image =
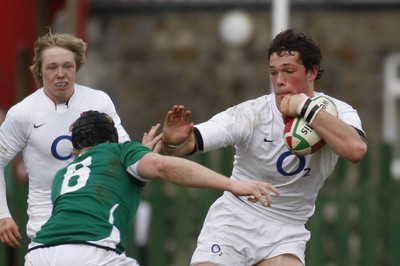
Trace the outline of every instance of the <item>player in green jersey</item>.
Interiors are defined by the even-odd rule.
[[[238,196],[245,195],[250,195],[252,201],[259,201],[265,206],[270,206],[271,202],[270,192],[279,194],[278,190],[267,183],[255,181],[234,181],[192,161],[181,158],[161,155],[152,151],[138,142],[130,142],[118,143],[118,134],[110,116],[96,111],[86,111],[72,124],[71,128],[75,159],[66,167],[59,170],[55,177],[52,188],[52,196],[53,210],[50,218],[36,235],[29,247],[29,251],[25,258],[25,266],[66,265],[138,265],[135,260],[126,256],[124,246],[129,227],[136,212],[140,201],[142,191],[146,183],[152,180],[163,179],[170,182],[184,186],[210,188],[229,191]]]

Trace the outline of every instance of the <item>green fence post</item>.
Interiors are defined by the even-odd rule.
[[[381,247],[382,245],[381,260],[382,260],[381,265],[386,265],[393,266],[389,262],[395,257],[394,253],[399,253],[399,250],[392,251],[390,247],[390,240],[392,232],[390,226],[390,216],[392,197],[396,194],[391,194],[392,191],[391,186],[391,174],[390,170],[393,156],[393,151],[392,147],[388,144],[382,142],[381,149],[381,170],[380,185],[378,190],[379,196],[379,207],[382,212],[381,219],[380,227],[378,229],[381,233]]]
[[[383,175],[383,184],[381,193],[383,197],[381,208],[385,210],[385,214],[383,228],[385,230],[384,249],[386,252],[383,257],[387,258],[387,265],[400,265],[400,241],[399,243],[400,235],[400,181],[394,179],[390,170],[393,157],[393,147],[389,145],[383,144],[382,147],[382,158],[384,158],[384,162],[382,171]]]
[[[176,246],[175,255],[172,259],[171,265],[188,265],[190,260],[190,247],[188,244],[190,241],[190,231],[191,217],[187,214],[189,214],[189,204],[191,203],[189,197],[189,192],[190,188],[182,187],[178,187],[178,191],[174,200],[176,219],[175,227],[173,231],[175,239]]]
[[[369,161],[369,152],[360,164],[359,178],[360,182],[359,182],[361,190],[359,194],[360,217],[358,222],[359,226],[359,231],[360,253],[361,254],[360,261],[360,265],[371,266],[381,265],[379,263],[381,257],[380,250],[379,222],[382,216],[382,208],[379,207],[379,191],[376,183],[381,181],[374,181],[370,175],[371,165]]]
[[[389,232],[388,246],[389,258],[389,265],[400,265],[400,207],[400,185],[399,181],[394,181],[391,187],[390,195],[392,195],[392,199],[391,206],[389,210],[389,223],[387,227]]]
[[[335,251],[336,249],[335,257],[336,265],[349,265],[349,244],[348,239],[350,231],[349,228],[349,220],[348,213],[349,209],[348,207],[350,199],[346,181],[347,178],[346,173],[347,168],[346,166],[347,162],[340,158],[336,167],[335,181],[336,185],[336,195],[334,195],[337,208],[337,215],[334,229],[335,241]]]
[[[149,260],[150,265],[158,266],[161,265],[166,265],[166,254],[164,245],[166,241],[165,207],[166,207],[165,201],[165,197],[163,188],[164,186],[164,182],[152,182],[151,187],[150,202],[152,205],[152,213],[151,224],[149,249],[150,249],[149,253],[151,254]]]
[[[323,208],[326,199],[323,192],[317,197],[316,208],[314,215],[311,217],[306,226],[311,233],[311,238],[307,244],[306,251],[306,255],[305,259],[306,261],[306,265],[311,266],[315,266],[324,265],[325,260],[324,253],[324,231]]]

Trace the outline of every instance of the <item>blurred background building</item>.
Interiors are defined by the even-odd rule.
[[[140,140],[144,132],[157,122],[163,123],[166,112],[175,104],[183,104],[191,110],[193,122],[200,122],[235,104],[270,92],[266,51],[274,32],[274,0],[6,0],[2,0],[3,4],[0,14],[2,43],[0,72],[1,106],[8,108],[36,88],[27,67],[32,63],[33,42],[49,27],[54,31],[75,33],[89,43],[88,62],[80,71],[78,81],[83,84],[106,91],[112,97],[125,127],[133,139]],[[324,188],[318,200],[316,213],[308,225],[312,231],[312,238],[308,246],[306,259],[311,266],[385,265],[400,266],[400,184],[397,160],[400,156],[400,116],[400,0],[288,0],[288,27],[310,33],[322,49],[325,72],[316,89],[348,102],[358,110],[369,139],[369,154],[357,167],[340,161],[337,169]],[[153,183],[147,187],[144,196],[153,206],[148,248],[149,266],[187,265],[207,209],[219,193],[212,191],[188,189],[166,184]],[[228,175],[232,161],[231,150],[192,158]],[[9,256],[6,249],[0,246],[0,265],[7,260],[8,265],[22,265],[23,248]],[[25,228],[24,214],[26,197],[18,196],[16,203],[21,231]],[[141,251],[135,246],[133,229],[127,253],[138,258]],[[16,185],[16,190],[24,192],[24,185]]]

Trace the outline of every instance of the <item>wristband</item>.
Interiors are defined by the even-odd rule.
[[[298,112],[301,117],[304,117],[305,114],[307,109],[312,101],[310,98],[306,98],[302,103],[302,105],[300,105],[301,107],[299,112]]]
[[[321,107],[315,102],[312,99],[308,98],[304,101],[304,102],[300,110],[299,116],[303,117],[307,123],[307,124],[311,124],[314,120],[316,116],[321,109]]]
[[[163,143],[163,146],[165,150],[167,150],[171,151],[176,149],[181,146],[179,145],[175,145]]]
[[[307,117],[305,117],[306,122],[310,125],[314,120],[319,111],[322,109],[317,103],[312,109],[308,112]]]

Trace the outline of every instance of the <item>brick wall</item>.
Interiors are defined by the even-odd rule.
[[[271,18],[269,10],[250,10],[249,14],[254,25],[254,33],[250,41],[242,47],[230,47],[223,43],[218,33],[218,25],[225,12],[182,12],[130,13],[89,16],[89,46],[88,63],[80,74],[80,82],[106,90],[115,101],[125,126],[134,139],[141,138],[143,132],[156,122],[163,122],[166,111],[174,104],[184,104],[193,111],[193,121],[198,122],[207,119],[215,113],[241,101],[262,95],[270,90],[266,57],[266,48],[271,38]],[[398,28],[400,24],[399,8],[387,9],[359,9],[309,10],[305,9],[292,10],[290,26],[300,30],[309,32],[320,45],[323,52],[323,63],[326,70],[322,80],[317,83],[317,89],[344,100],[353,105],[359,112],[371,144],[381,142],[382,120],[383,66],[383,58],[387,53],[400,50],[400,36]]]

